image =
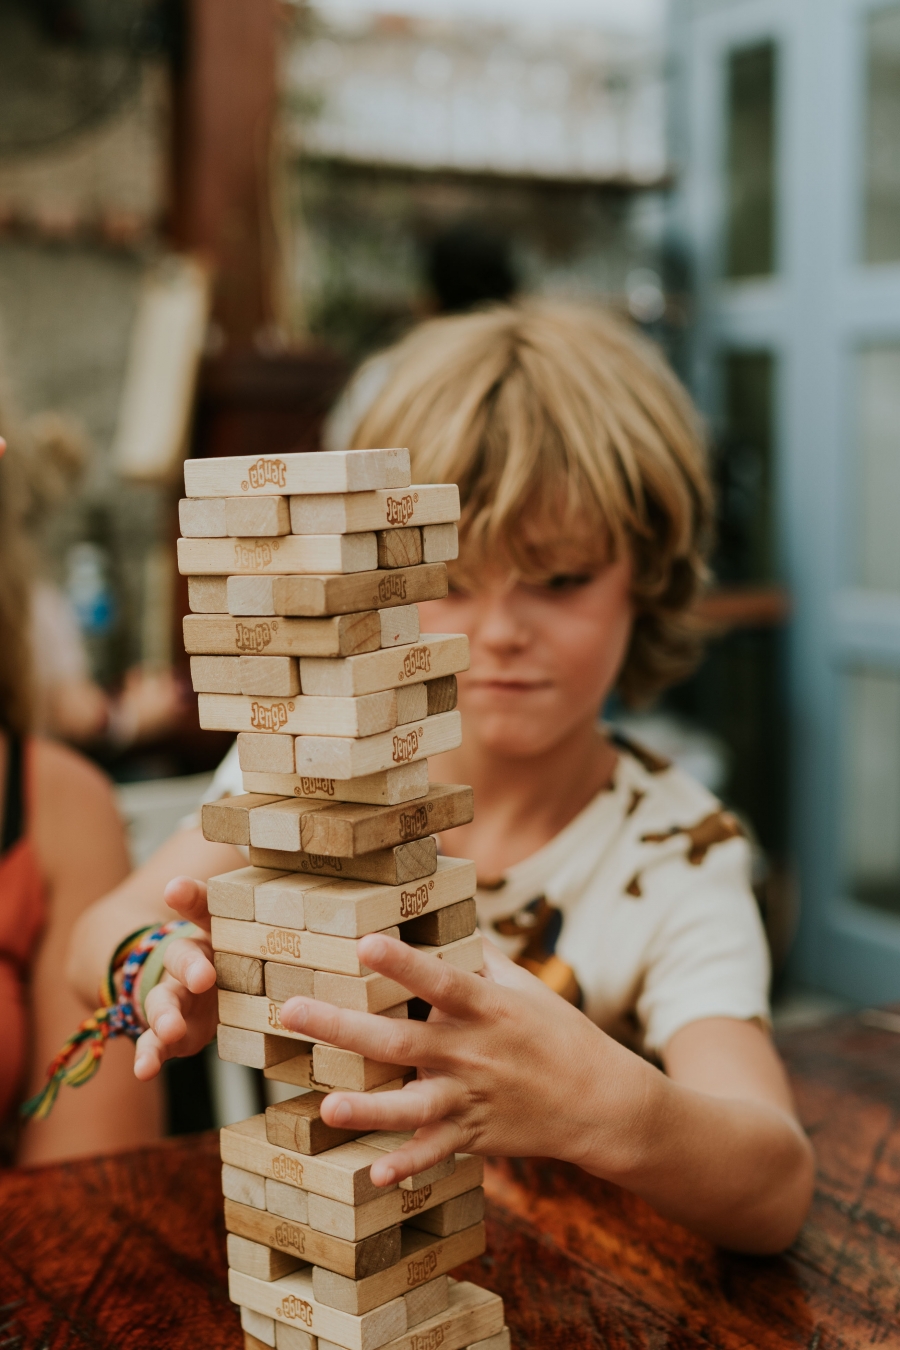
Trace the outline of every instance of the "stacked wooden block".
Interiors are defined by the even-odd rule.
[[[335,1087],[373,1093],[399,1087],[415,1073],[286,1031],[279,1014],[285,1000],[299,993],[392,1018],[408,1017],[408,991],[360,964],[355,940],[382,930],[471,972],[482,968],[481,938],[475,930],[474,864],[438,855],[434,834],[472,819],[472,791],[465,786],[429,785],[427,757],[460,744],[455,673],[468,665],[467,641],[462,635],[420,635],[417,602],[447,594],[446,561],[455,556],[459,497],[455,485],[410,485],[408,453],[400,449],[187,462],[178,567],[189,577],[190,608],[183,627],[203,727],[236,731],[245,793],[203,807],[205,837],[249,847],[249,866],[211,880],[208,895],[219,986],[219,1057],[262,1069],[266,1078],[297,1090],[261,1115],[221,1131],[230,1293],[240,1308],[246,1348],[375,1350],[500,1349],[509,1345],[501,1299],[473,1285],[449,1280],[447,1272],[484,1251],[482,1161],[462,1153],[397,1185],[376,1189],[369,1177],[372,1162],[408,1137],[331,1128],[319,1116],[323,1096]]]

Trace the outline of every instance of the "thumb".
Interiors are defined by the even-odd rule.
[[[163,893],[163,898],[166,904],[184,919],[188,920],[209,931],[211,926],[207,903],[207,883],[186,877],[176,877],[167,884]]]

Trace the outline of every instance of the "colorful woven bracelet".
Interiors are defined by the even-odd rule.
[[[163,972],[162,956],[152,965],[152,981],[141,980],[139,1011],[135,1006],[135,987],[148,960],[176,937],[193,937],[201,932],[195,925],[186,921],[173,921],[162,925],[143,928],[125,938],[115,950],[100,992],[102,1006],[82,1022],[76,1031],[65,1043],[48,1068],[48,1079],[43,1089],[25,1102],[20,1109],[22,1116],[43,1119],[50,1113],[62,1085],[77,1087],[89,1081],[97,1071],[109,1039],[123,1035],[136,1040],[146,1028],[144,1004],[151,987],[161,979]],[[116,988],[116,976],[121,976],[118,992]]]

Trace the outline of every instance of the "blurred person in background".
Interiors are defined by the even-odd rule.
[[[13,463],[0,440],[0,1030],[0,1163],[38,1163],[152,1142],[162,1133],[162,1095],[158,1084],[139,1084],[132,1074],[129,1046],[117,1042],[110,1050],[106,1073],[77,1093],[68,1093],[50,1119],[17,1127],[17,1107],[43,1084],[48,1063],[81,1018],[79,1001],[61,977],[73,925],[83,911],[129,872],[125,835],[108,781],[93,766],[69,749],[35,737],[29,632],[32,607],[28,549],[21,525],[28,490],[21,464]]]

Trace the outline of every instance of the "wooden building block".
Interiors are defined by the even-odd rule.
[[[236,797],[225,797],[210,803],[204,803],[201,809],[201,823],[204,835],[207,841],[234,844],[240,846],[248,845],[250,841],[250,809],[256,805],[262,806],[281,800],[273,794],[256,794],[249,793]],[[215,878],[218,892],[223,893],[227,890],[235,890],[224,879],[232,873]],[[242,896],[244,892],[242,884],[245,878],[236,878],[235,885],[240,885]],[[242,913],[230,913],[227,917],[249,917]],[[248,869],[239,869],[242,873]]]
[[[510,1350],[511,1346],[511,1342],[509,1329],[504,1327],[501,1331],[494,1335],[470,1344],[467,1350]]]
[[[383,733],[397,726],[397,691],[390,690],[357,698],[297,697],[270,698],[223,694],[203,694],[198,699],[200,724],[206,729],[252,733],[306,735],[360,739]]]
[[[227,614],[227,577],[223,576],[188,577],[188,593],[189,607],[192,613],[203,614]]]
[[[238,658],[238,672],[239,692],[245,696],[260,696],[276,698],[291,698],[299,694],[299,673],[296,659],[288,656],[267,655],[263,656],[242,656]],[[236,691],[228,690],[230,694]]]
[[[414,1174],[399,1183],[400,1188],[412,1191],[441,1180],[454,1174],[456,1166],[456,1155],[451,1155],[429,1168]],[[412,1138],[414,1132],[378,1131],[365,1136],[366,1144],[383,1152],[391,1152],[400,1147]]]
[[[357,1139],[363,1130],[342,1130],[326,1125],[320,1115],[321,1104],[327,1094],[313,1091],[268,1107],[265,1114],[267,1140],[273,1145],[306,1155],[319,1154],[338,1145]]]
[[[247,1335],[265,1345],[271,1347],[276,1346],[275,1327],[274,1319],[268,1318],[247,1308],[241,1308],[241,1326]],[[245,1350],[249,1349],[245,1340]]]
[[[458,555],[458,532],[456,524],[436,524],[423,527],[422,531],[423,559],[425,563],[446,562],[456,559]]]
[[[386,1194],[380,1194],[375,1198],[353,1205],[319,1194],[308,1194],[308,1221],[311,1226],[350,1239],[358,1239],[396,1223],[406,1223],[411,1217],[481,1185],[483,1181],[484,1163],[482,1158],[467,1154],[456,1154],[456,1169],[451,1175],[433,1183],[427,1183],[417,1189],[393,1188]]]
[[[280,1321],[273,1323],[275,1330],[275,1342],[276,1350],[317,1350],[318,1342],[317,1338],[298,1327],[291,1326]]]
[[[264,1350],[267,1345],[274,1345],[274,1338],[272,1342],[265,1342],[245,1330],[243,1334],[243,1350]]]
[[[387,488],[405,488],[409,486],[409,454],[406,448],[344,451],[288,453],[277,456],[235,456],[186,460],[184,466],[186,495],[190,497],[291,495],[300,494],[339,494]]]
[[[242,1064],[248,1067],[263,1069],[297,1054],[295,1043],[283,1035],[271,1035],[235,1026],[220,1024],[217,1028],[217,1046],[219,1058],[224,1061]]]
[[[284,851],[250,846],[250,860],[254,865],[276,868],[283,864],[287,869],[300,871],[311,877],[357,880],[392,886],[409,883],[433,875],[437,866],[437,842],[431,835],[423,838],[355,857],[334,857],[317,853]]]
[[[301,816],[301,847],[310,852],[346,857],[369,853],[394,844],[447,830],[469,822],[473,818],[474,806],[472,789],[468,786],[436,784],[428,788],[427,794],[414,802],[388,807],[340,803],[329,804],[321,810]]]
[[[418,605],[395,607],[379,610],[381,629],[381,647],[387,648],[416,643],[420,636],[420,629]]]
[[[363,493],[291,497],[290,503],[291,528],[296,534],[319,533],[347,533],[457,521],[460,513],[459,490],[455,484],[412,485],[406,492],[379,490]]]
[[[407,1306],[407,1327],[411,1328],[426,1320],[446,1311],[449,1306],[449,1280],[447,1275],[442,1275],[408,1292],[403,1296]]]
[[[284,1150],[268,1142],[264,1115],[260,1114],[220,1130],[220,1148],[222,1161],[269,1178],[275,1179],[353,1208],[397,1191],[397,1186],[377,1187],[371,1182],[370,1170],[380,1152],[353,1142],[314,1157]]]
[[[317,999],[354,1010],[375,1013],[394,1006],[402,999],[408,999],[409,993],[402,985],[380,974],[374,972],[360,976],[351,976],[316,970],[314,982],[314,995]],[[482,940],[480,934],[474,934],[444,947],[418,946],[425,954],[436,954],[457,968],[474,973],[481,969],[483,964]],[[406,928],[405,923],[398,931],[403,935]]]
[[[314,972],[303,967],[285,965],[275,962],[268,961],[263,964],[264,980],[264,991],[267,997],[276,1002],[282,1003],[293,997],[299,996],[314,997]]]
[[[428,761],[422,760],[403,765],[375,774],[349,780],[339,780],[291,773],[246,771],[246,765],[242,764],[245,790],[320,800],[388,806],[417,800],[428,792]],[[293,741],[289,750],[293,758]]]
[[[235,537],[275,537],[290,533],[290,511],[287,497],[232,497],[220,499],[224,506],[225,535]]]
[[[411,943],[442,947],[466,937],[475,932],[477,924],[476,904],[474,898],[431,912],[427,912],[403,924],[402,939]]]
[[[428,702],[426,690],[424,684],[413,684],[396,688],[392,691],[396,699],[397,715],[397,724],[400,725],[421,720],[428,715]]]
[[[238,733],[237,739],[239,763],[242,773],[260,776],[294,774],[295,767],[294,737],[286,734],[252,733]]]
[[[282,1004],[267,997],[245,995],[233,991],[218,989],[217,994],[220,1025],[242,1029],[255,1034],[279,1038],[293,1045],[291,1056],[307,1053],[314,1038],[302,1033],[286,1029],[281,1019]],[[408,1007],[404,1003],[379,1015],[387,1017],[406,1016]],[[280,1052],[277,1057],[270,1060],[271,1064],[280,1063],[289,1056]],[[394,1076],[399,1076],[404,1070],[397,1069]]]
[[[409,1218],[408,1222],[411,1226],[438,1236],[444,1237],[480,1222],[484,1219],[484,1189],[479,1186],[451,1199],[447,1200]]]
[[[406,1326],[406,1306],[403,1298],[397,1298],[360,1316],[349,1315],[316,1301],[310,1271],[303,1269],[271,1283],[255,1279],[237,1271],[229,1271],[229,1295],[232,1301],[272,1316],[276,1321],[297,1325],[315,1337],[329,1339],[343,1350],[375,1350],[402,1335]]]
[[[315,1076],[311,1055],[300,1055],[265,1069],[262,1073],[267,1080],[301,1088],[309,1088],[328,1093],[333,1085],[320,1082]],[[393,1078],[364,1091],[375,1092],[401,1090],[411,1076]]]
[[[265,993],[264,972],[264,964],[260,959],[221,952],[214,952],[214,961],[218,987],[236,992],[259,996]]]
[[[310,934],[330,934],[335,938],[354,939],[398,924],[423,912],[454,904],[473,895],[476,887],[475,865],[470,860],[440,857],[433,876],[418,883],[390,886],[351,881],[330,881],[305,895],[305,918]]]
[[[262,1185],[265,1204],[261,1207],[272,1213],[304,1225],[308,1225],[308,1193],[273,1178],[265,1179],[257,1176],[255,1179]],[[238,1199],[234,1195],[227,1198]],[[244,1173],[249,1176],[254,1174]]]
[[[405,1067],[371,1060],[354,1052],[334,1047],[317,1044],[313,1050],[313,1074],[318,1083],[322,1084],[325,1090],[338,1089],[361,1092],[367,1092],[394,1080],[412,1071]]]
[[[210,878],[207,884],[207,901],[210,914],[227,919],[237,919],[252,920],[255,912],[254,899],[254,890],[257,885],[277,878],[281,873],[271,869],[263,869],[251,866]],[[240,799],[224,799],[220,805],[227,801]],[[257,953],[242,953],[246,955],[257,955]]]
[[[232,656],[195,656],[190,657],[191,678],[193,691],[198,694],[205,693],[241,694],[240,658]]]
[[[442,753],[460,745],[462,736],[460,714],[456,711],[424,719],[418,723],[406,723],[379,735],[362,738],[351,738],[316,736],[298,736],[295,741],[296,772],[302,774],[340,778],[352,778],[367,775]]]
[[[267,1206],[265,1179],[256,1174],[224,1163],[221,1170],[223,1195],[242,1204],[265,1210]]]
[[[427,705],[427,715],[434,715],[453,710],[457,707],[458,697],[457,679],[455,675],[448,675],[437,679],[426,681],[425,686]]]
[[[351,975],[358,975],[371,973],[358,959],[356,938],[335,937],[323,934],[224,918],[214,917],[211,922],[211,940],[214,950],[229,951],[237,954],[270,958],[280,963]],[[388,936],[399,937],[400,929],[394,926],[385,930]],[[431,950],[443,953],[451,949],[436,948]]]
[[[444,563],[393,570],[374,570],[362,573],[341,575],[287,575],[258,580],[268,580],[271,588],[257,593],[271,608],[258,609],[253,612],[264,614],[309,616],[330,615],[407,605],[446,596],[448,587],[447,570]],[[228,594],[230,609],[232,590],[229,586]]]
[[[242,1273],[264,1281],[276,1280],[298,1269],[303,1263],[300,1259],[294,1256],[233,1233],[227,1233],[227,1254],[229,1267]],[[226,1200],[226,1210],[233,1202]],[[252,1214],[261,1212],[251,1209]]]
[[[409,1325],[406,1332],[382,1346],[381,1350],[457,1350],[464,1350],[484,1338],[494,1335],[502,1326],[504,1317],[503,1302],[499,1296],[468,1282],[449,1282],[448,1307],[414,1326]],[[337,1343],[320,1336],[317,1343],[319,1350],[343,1350]],[[410,1294],[404,1294],[404,1301],[409,1302]]]
[[[295,929],[305,929],[304,904],[305,893],[317,885],[317,880],[301,875],[287,874],[254,888],[254,918],[257,923],[275,925]]]
[[[354,573],[373,569],[377,564],[377,547],[375,534],[287,536],[280,538],[177,539],[178,571],[184,575],[218,575]]]
[[[345,659],[300,659],[301,690],[308,695],[354,696],[427,680],[469,668],[469,640],[462,634],[438,635],[428,634],[417,644],[358,655],[350,655]]]
[[[179,524],[181,535],[185,537],[223,537],[227,535],[224,499],[208,498],[184,498],[179,501]]]
[[[418,527],[379,530],[376,532],[377,548],[377,567],[386,569],[401,568],[419,565],[423,562],[422,532]],[[436,558],[431,561],[443,561]]]
[[[295,1220],[285,1220],[277,1214],[242,1205],[226,1199],[224,1208],[226,1231],[255,1244],[260,1244],[306,1262],[313,1262],[353,1280],[368,1277],[393,1265],[400,1259],[401,1249],[400,1227],[390,1228],[358,1242],[350,1242],[323,1233]]]
[[[439,1238],[407,1228],[402,1229],[402,1255],[399,1262],[377,1274],[355,1281],[318,1266],[313,1265],[312,1284],[315,1297],[319,1303],[356,1315],[364,1314],[424,1283],[483,1253],[485,1249],[485,1231],[482,1223],[445,1238]]]
[[[412,943],[415,948],[423,954],[447,961],[458,969],[477,974],[483,967],[483,944],[481,934],[476,931],[469,936],[443,946]]]
[[[340,659],[348,656],[376,651],[380,645],[381,625],[378,612],[370,612],[315,619],[242,619],[227,615],[186,615],[183,621],[184,644],[188,654],[309,656]]]

